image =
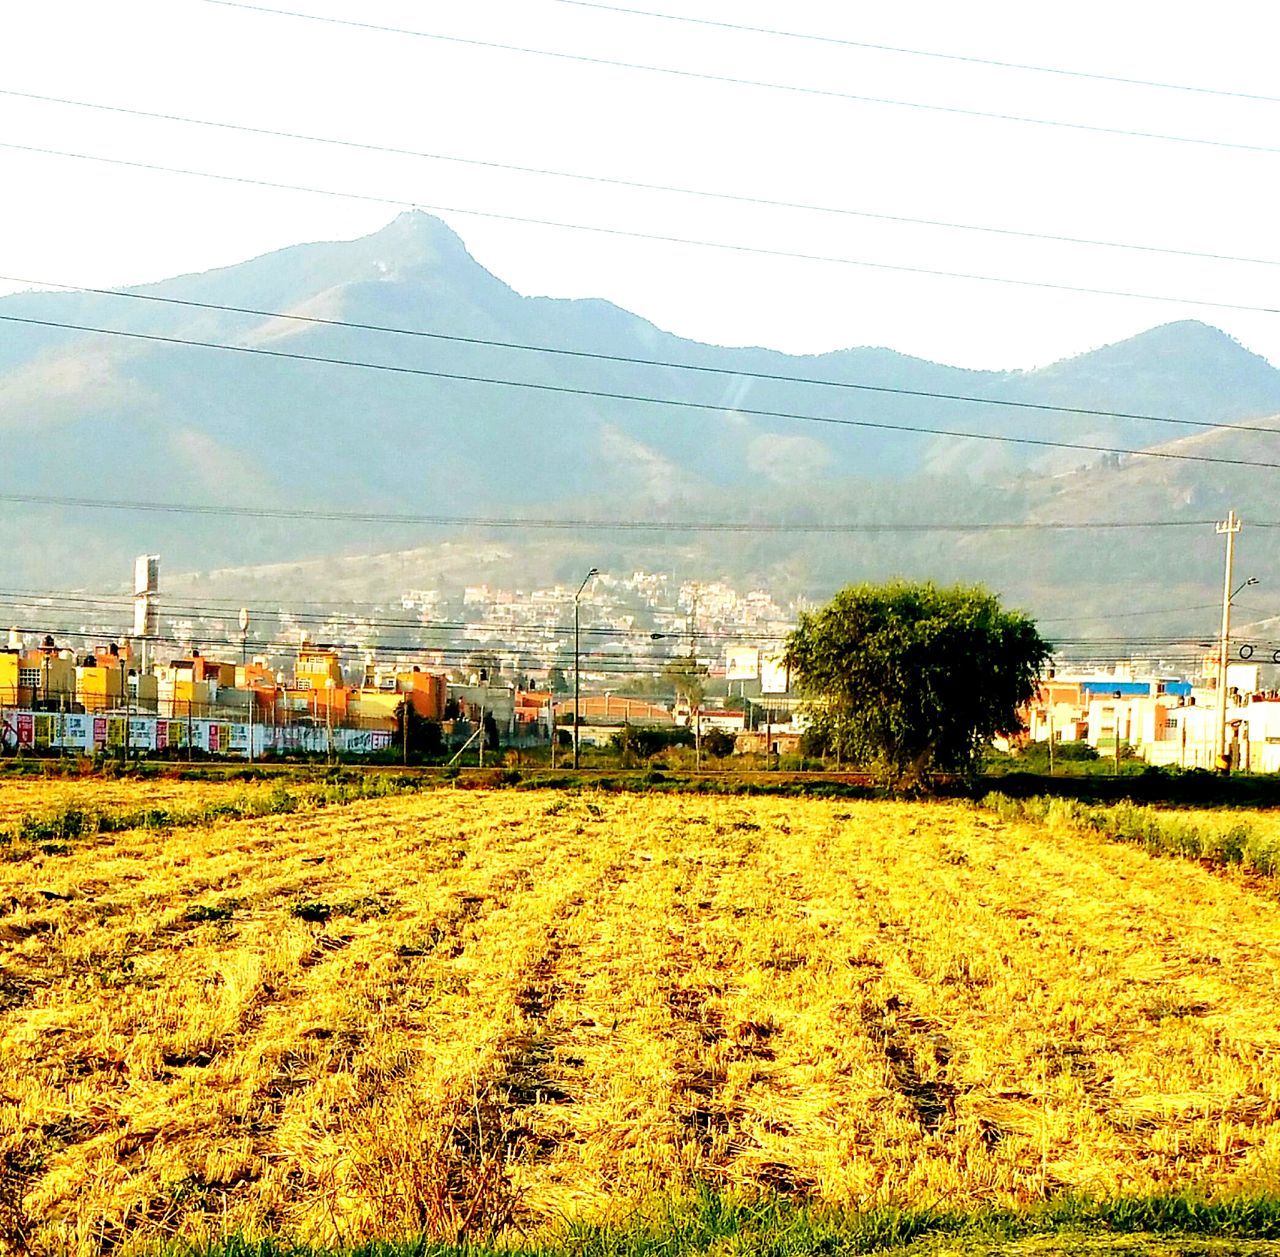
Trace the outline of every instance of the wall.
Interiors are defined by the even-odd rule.
[[[325,753],[330,745],[330,730],[308,726],[278,727],[202,719],[187,721],[145,715],[128,718],[129,749],[141,753],[186,747],[189,730],[193,748],[213,754],[248,757],[251,732],[255,759],[268,751]],[[65,715],[8,709],[0,715],[0,746],[3,750],[61,748],[74,753],[115,752],[121,750],[125,735],[125,716],[88,713]],[[364,755],[388,748],[393,736],[385,731],[336,728],[331,731],[334,751]]]

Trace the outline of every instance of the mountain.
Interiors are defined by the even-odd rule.
[[[873,347],[799,358],[759,348],[725,348],[685,341],[606,301],[523,297],[475,262],[457,235],[429,214],[409,213],[362,240],[295,246],[231,267],[135,289],[136,299],[80,293],[22,294],[0,299],[3,327],[0,345],[0,492],[280,508],[545,516],[564,510],[666,516],[801,513],[999,517],[1052,504],[1114,516],[1132,503],[1091,491],[1114,472],[1090,451],[914,435],[895,424],[1139,449],[1183,434],[1152,422],[969,403],[928,394],[1224,422],[1280,413],[1280,372],[1211,326],[1181,321],[1036,371],[965,371]],[[9,506],[5,514],[25,542],[0,557],[4,583],[102,583],[140,549],[160,550],[169,570],[422,545],[432,530],[157,514],[109,514],[43,506]],[[1214,484],[1213,468],[1187,463],[1175,489],[1138,480],[1170,510],[1204,510]],[[169,343],[164,338],[216,342],[275,353],[383,364],[383,371]],[[812,556],[800,568],[826,573],[847,547],[820,540],[784,550]],[[911,546],[882,537],[876,560],[911,561]],[[501,348],[480,341],[562,348],[611,360]],[[106,328],[159,339],[135,339],[50,327],[49,322]],[[621,396],[680,398],[712,409],[658,407]],[[730,560],[755,551],[768,568],[774,544],[727,548]],[[698,373],[625,361],[634,357],[709,368]],[[1257,457],[1268,436],[1228,436]],[[393,335],[347,325],[380,325],[423,334]],[[807,422],[758,412],[816,416],[846,423]],[[518,388],[480,380],[513,380],[540,387]],[[273,317],[272,312],[343,324]]]

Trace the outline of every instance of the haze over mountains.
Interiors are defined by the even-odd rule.
[[[26,294],[0,299],[0,315],[540,384],[547,391],[360,369],[14,323],[0,324],[0,491],[15,493],[170,502],[463,515],[654,519],[953,520],[1211,519],[1232,504],[1246,516],[1272,517],[1274,472],[1199,463],[1105,457],[1083,451],[929,436],[744,413],[766,411],[1131,448],[1157,447],[1280,463],[1280,435],[1182,429],[1135,419],[1062,414],[753,377],[752,373],[1225,423],[1255,420],[1280,430],[1280,371],[1207,324],[1179,322],[1037,371],[963,371],[877,347],[799,358],[761,349],[712,347],[680,339],[605,301],[523,297],[476,263],[450,228],[424,213],[409,213],[363,240],[297,246],[232,267],[133,290],[145,295],[506,342],[715,367],[716,374],[547,354],[78,292]],[[10,544],[0,558],[4,587],[116,586],[135,552],[161,551],[168,572],[413,549],[417,568],[365,562],[327,568],[381,595],[486,553],[491,570],[447,579],[550,579],[589,563],[697,569],[819,595],[848,580],[889,574],[984,580],[1035,606],[1102,607],[1159,587],[1198,603],[1217,577],[1217,545],[1183,528],[1124,534],[730,535],[487,532],[98,511],[7,504]],[[689,400],[720,409],[683,409],[553,391],[556,387]]]

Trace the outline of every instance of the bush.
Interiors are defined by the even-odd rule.
[[[648,759],[655,755],[679,746],[693,747],[695,740],[694,730],[680,726],[670,728],[627,725],[610,739],[610,749],[617,754],[631,754],[643,759]]]
[[[701,741],[703,751],[714,758],[723,758],[731,754],[735,748],[736,740],[733,734],[725,730],[712,728],[703,733]]]
[[[1274,876],[1280,871],[1280,841],[1259,835],[1247,822],[1169,813],[1126,801],[1103,807],[1089,807],[1070,799],[1038,797],[1016,799],[998,793],[985,796],[980,805],[1006,821],[1028,821],[1052,828],[1091,832],[1113,840],[1139,845],[1148,851],[1226,865],[1235,863],[1261,875]]]

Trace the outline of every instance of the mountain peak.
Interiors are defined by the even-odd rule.
[[[395,260],[402,263],[447,265],[464,261],[472,265],[477,265],[459,235],[440,218],[421,210],[414,209],[398,214],[387,226],[355,243],[388,248],[395,251]]]
[[[1199,320],[1187,319],[1162,324],[1089,352],[1059,361],[1041,370],[1049,373],[1063,367],[1088,362],[1143,360],[1151,364],[1173,360],[1183,369],[1230,364],[1235,370],[1256,371],[1269,375],[1275,370],[1265,358],[1248,349],[1232,336],[1217,327]]]

